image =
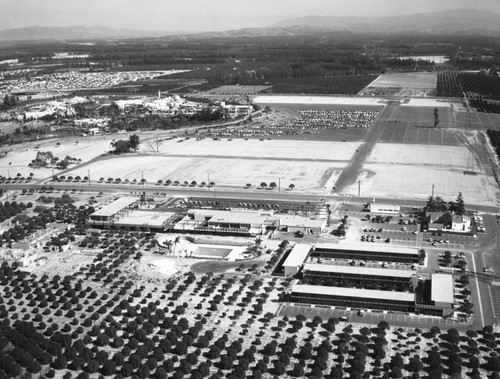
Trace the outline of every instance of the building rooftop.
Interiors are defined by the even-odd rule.
[[[375,211],[382,209],[383,210],[392,210],[398,212],[399,212],[400,208],[400,206],[398,205],[389,204],[379,203],[370,203],[370,209],[372,212]]]
[[[381,268],[377,268],[362,266],[348,266],[350,265],[343,266],[328,264],[304,264],[304,271],[327,272],[335,273],[356,274],[370,276],[394,277],[397,278],[407,278],[409,279],[415,277],[415,272],[410,270],[402,270]]]
[[[415,302],[415,294],[407,292],[385,291],[379,290],[363,289],[329,286],[321,286],[297,284],[292,287],[292,293],[298,293],[320,295],[361,298],[383,300],[389,300],[409,302]]]
[[[123,209],[133,204],[139,200],[138,198],[134,197],[121,197],[110,203],[104,206],[100,209],[93,213],[91,216],[105,216],[110,217],[114,215]]]
[[[237,224],[242,224],[261,225],[266,221],[268,217],[267,215],[263,215],[258,212],[246,211],[231,211],[219,210],[197,209],[192,209],[194,210],[189,210],[188,214],[200,215],[206,217],[210,217],[209,221],[212,222],[228,223]]]
[[[431,300],[435,302],[446,303],[453,303],[454,301],[453,278],[451,274],[431,274]]]
[[[280,224],[283,225],[293,227],[315,228],[319,228],[323,227],[327,220],[317,220],[300,216],[284,215],[280,217]]]
[[[115,225],[147,226],[156,227],[161,227],[176,213],[170,212],[147,211],[143,210],[133,210],[123,217],[116,221],[115,220]]]
[[[414,255],[418,255],[418,248],[399,247],[383,245],[363,244],[345,244],[323,243],[318,243],[315,245],[315,249],[347,250],[359,252],[388,253],[395,254]]]
[[[283,264],[284,267],[296,267],[304,263],[308,256],[312,248],[310,244],[296,244],[291,251]]]

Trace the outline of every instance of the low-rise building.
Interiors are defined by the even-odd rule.
[[[321,286],[297,284],[292,287],[291,294],[292,301],[297,302],[313,304],[320,304],[348,308],[352,308],[390,310],[405,312],[413,312],[415,309],[415,293],[407,292],[386,291],[365,289],[352,288],[328,286]]]
[[[139,199],[132,197],[121,197],[104,206],[90,215],[89,220],[90,223],[95,226],[104,225],[109,225],[113,223],[117,218],[137,206]]]
[[[322,232],[326,226],[326,220],[318,220],[300,216],[284,215],[280,216],[279,223],[279,227],[281,231],[290,232],[294,233],[300,231],[306,234],[318,234]]]
[[[453,215],[452,220],[452,228],[451,226],[452,231],[459,232],[470,232],[471,228],[471,219],[469,216],[463,215]]]
[[[112,224],[118,227],[138,228],[142,230],[149,229],[153,231],[164,231],[174,221],[177,216],[177,213],[171,212],[164,212],[133,209],[127,212],[117,215]]]
[[[453,314],[454,302],[453,275],[449,274],[442,274],[436,273],[431,275],[431,302],[434,307],[439,308],[441,312],[440,316],[448,316]]]
[[[288,256],[283,264],[284,269],[284,273],[286,277],[294,275],[298,273],[300,269],[307,259],[312,249],[311,245],[307,244],[296,244],[290,252]]]
[[[418,249],[416,248],[389,246],[383,245],[349,244],[317,243],[312,254],[314,256],[329,258],[354,259],[365,260],[391,262],[408,263],[418,263],[419,260]]]
[[[415,271],[362,266],[342,266],[330,264],[306,263],[303,267],[303,276],[304,280],[313,281],[316,279],[328,279],[330,278],[340,280],[361,280],[380,284],[401,285],[405,285],[416,286],[416,276]]]
[[[400,213],[400,206],[388,204],[376,203],[370,203],[369,208],[370,213],[383,214],[390,214],[395,215]]]

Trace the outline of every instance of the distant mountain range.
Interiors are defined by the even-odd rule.
[[[427,34],[500,36],[500,14],[486,11],[472,10],[454,10],[440,12],[388,17],[350,17],[328,16],[310,16],[286,20],[261,28],[249,28],[218,32],[189,33],[172,31],[117,29],[105,27],[85,27],[81,26],[63,27],[31,27],[0,30],[0,41],[43,40],[92,40],[160,37],[176,35],[189,35],[193,38],[223,38],[295,35],[307,34],[319,32],[366,33],[391,34]]]
[[[50,27],[37,26],[30,27],[0,30],[0,41],[60,40],[92,40],[115,39],[137,38],[158,37],[174,34],[179,34],[179,32],[169,32],[153,30],[141,30],[119,29],[104,27],[88,27],[80,26],[58,27]]]
[[[387,17],[346,17],[324,16],[311,16],[281,21],[270,26],[274,28],[287,28],[296,27],[320,30],[350,32],[384,33],[393,34],[401,33],[469,35],[475,34],[486,35],[500,35],[500,14],[488,11],[470,10],[458,10]]]

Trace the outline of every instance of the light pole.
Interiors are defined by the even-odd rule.
[[[434,196],[434,184],[432,184],[432,188],[431,195],[432,199]]]

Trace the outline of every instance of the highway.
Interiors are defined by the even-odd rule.
[[[92,182],[88,183],[52,183],[47,181],[40,182],[17,184],[0,184],[0,189],[6,190],[39,189],[43,186],[63,190],[73,190],[91,192],[120,193],[127,194],[145,192],[149,194],[159,194],[167,196],[217,198],[223,198],[247,200],[259,200],[305,202],[316,202],[323,201],[327,203],[342,203],[348,197],[341,193],[327,194],[302,192],[295,190],[282,189],[282,191],[266,189],[250,189],[216,186],[212,188],[203,187],[163,186],[148,184],[144,186],[135,184],[112,184]],[[422,207],[426,204],[426,200],[418,199],[409,199],[383,198],[377,197],[375,202],[400,205],[411,207]],[[499,213],[499,205],[467,204],[467,209],[487,213]],[[349,197],[349,204],[359,205],[373,201],[374,197]]]

